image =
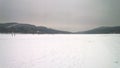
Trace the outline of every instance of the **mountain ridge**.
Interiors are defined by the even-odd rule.
[[[22,24],[24,23],[20,24],[22,23],[11,22],[9,23],[1,23],[0,26],[0,33],[16,33],[31,34],[111,34],[115,33],[116,34],[120,34],[120,26],[109,27],[105,26],[95,28],[90,30],[84,31],[73,32],[58,30],[54,29],[45,27],[46,26],[37,26],[29,24]]]
[[[112,27],[105,26],[101,26],[103,27],[99,27],[89,30],[80,32],[76,32],[76,33],[83,34],[115,34],[113,33],[117,34],[120,34],[120,26],[110,26]]]
[[[22,33],[26,34],[30,33],[35,34],[68,34],[72,32],[65,31],[57,30],[50,28],[49,28],[42,26],[37,26],[29,24],[25,24],[21,23],[23,24],[17,23],[13,22],[15,23],[4,23],[0,24],[0,33]]]

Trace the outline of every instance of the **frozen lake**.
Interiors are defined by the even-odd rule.
[[[0,68],[120,68],[120,34],[82,34],[78,35],[72,34],[67,35],[67,34],[48,35],[46,34],[42,35],[22,34],[18,34],[14,36],[13,36],[9,34],[0,34]]]

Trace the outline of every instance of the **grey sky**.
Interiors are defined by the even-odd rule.
[[[120,0],[0,0],[0,21],[1,23],[8,22],[14,22],[27,23],[36,25],[41,26],[41,25],[44,26],[61,30],[72,31],[79,31],[86,30],[100,26],[120,26],[120,8],[119,6]]]

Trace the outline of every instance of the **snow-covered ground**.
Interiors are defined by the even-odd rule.
[[[82,34],[78,35],[72,34],[67,35],[67,34],[48,35],[46,34],[42,35],[22,34],[18,34],[14,36],[13,36],[9,34],[0,34],[0,68],[120,68],[120,34]]]

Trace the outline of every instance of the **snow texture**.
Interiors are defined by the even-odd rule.
[[[8,34],[0,34],[0,68],[120,68],[120,34],[68,34],[70,35],[64,34],[46,34],[40,35],[34,34],[18,34],[14,35]]]

